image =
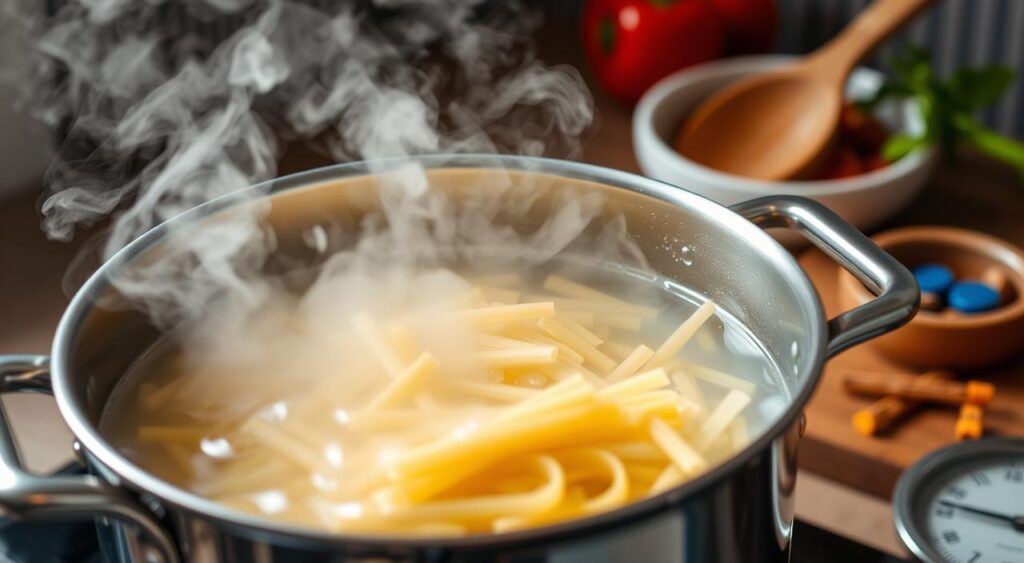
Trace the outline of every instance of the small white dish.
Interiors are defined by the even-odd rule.
[[[636,156],[645,175],[696,193],[723,205],[730,205],[763,196],[783,194],[804,196],[825,204],[857,228],[867,231],[881,224],[909,204],[927,182],[937,160],[938,152],[933,148],[918,150],[881,169],[853,177],[834,180],[795,181],[777,182],[746,178],[717,171],[685,158],[672,147],[684,119],[703,99],[730,82],[745,75],[777,69],[795,61],[796,56],[764,55],[724,59],[683,70],[661,80],[642,97],[633,115],[633,137]],[[913,100],[880,107],[877,116],[894,133],[919,133],[925,128]],[[884,78],[880,72],[859,66],[851,75],[846,91],[849,99],[864,98],[876,91]],[[797,241],[786,237],[779,240],[789,244]]]

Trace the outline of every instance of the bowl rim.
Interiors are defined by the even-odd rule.
[[[1014,322],[1024,317],[1024,276],[1020,267],[1024,264],[1024,250],[1000,238],[969,229],[934,225],[924,225],[893,229],[875,235],[872,239],[877,245],[888,253],[893,245],[909,243],[927,243],[932,245],[973,249],[976,253],[1002,265],[1009,273],[1016,286],[1018,297],[1011,303],[989,311],[948,317],[922,310],[909,321],[921,327],[944,329],[978,329],[994,327]],[[858,302],[865,302],[873,298],[861,283],[840,268],[839,290],[851,293]],[[1009,264],[989,252],[993,247],[1004,251],[1005,255],[1015,257],[1020,264]]]
[[[659,81],[644,94],[635,109],[632,121],[637,157],[642,150],[648,150],[676,171],[720,189],[741,193],[749,198],[770,194],[786,194],[817,197],[852,193],[888,185],[931,165],[939,155],[936,147],[926,147],[915,150],[886,167],[847,178],[815,180],[794,180],[781,182],[756,179],[725,173],[692,161],[679,153],[654,131],[654,115],[675,92],[701,82],[736,73],[743,74],[779,68],[800,59],[794,55],[771,54],[734,57],[703,63],[671,74]],[[881,80],[883,72],[859,65],[850,75],[850,80]],[[914,109],[918,105],[916,100],[908,99],[901,103],[903,113],[919,127],[921,122]]]
[[[565,540],[626,525],[636,519],[652,517],[671,509],[681,498],[714,486],[757,458],[795,424],[819,383],[827,356],[827,321],[819,295],[796,259],[765,231],[724,206],[691,192],[639,175],[586,163],[536,157],[466,154],[392,158],[353,162],[312,169],[273,179],[221,196],[159,224],[127,245],[101,266],[73,297],[60,320],[51,346],[52,387],[60,414],[89,457],[115,476],[117,482],[156,498],[167,505],[202,518],[245,537],[304,547],[312,545],[355,550],[362,549],[432,548],[472,550],[508,548],[529,542]],[[818,322],[808,329],[808,353],[801,355],[799,366],[806,380],[794,390],[785,409],[743,450],[694,478],[657,495],[632,501],[614,510],[514,532],[476,534],[455,537],[331,532],[295,525],[238,511],[165,481],[130,460],[99,433],[98,424],[83,412],[74,389],[72,361],[78,330],[94,306],[95,297],[110,286],[110,274],[122,268],[185,225],[189,225],[227,209],[282,192],[309,188],[348,177],[381,173],[371,166],[393,166],[412,161],[420,163],[427,168],[469,168],[515,170],[565,176],[630,190],[672,204],[689,206],[737,229],[737,233],[781,265],[783,276],[806,296],[805,314]]]

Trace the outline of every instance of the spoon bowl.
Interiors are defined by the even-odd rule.
[[[682,130],[677,146],[683,155],[706,166],[728,173],[764,180],[799,179],[813,173],[826,157],[836,134],[847,76],[862,58],[933,0],[877,0],[853,21],[840,35],[796,65],[784,70],[752,77],[731,85],[712,97],[698,108]]]
[[[689,119],[677,142],[677,149],[692,160],[709,167],[756,179],[803,178],[813,172],[824,154],[820,147],[827,146],[834,140],[840,117],[842,97],[832,95],[831,87],[819,81],[809,80],[800,73],[783,71],[775,73],[757,75],[732,84],[699,108]],[[736,135],[737,130],[743,132],[741,137]]]

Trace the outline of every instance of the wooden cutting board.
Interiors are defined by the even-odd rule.
[[[806,411],[807,427],[799,455],[801,467],[881,498],[889,498],[896,482],[903,470],[934,449],[954,443],[953,428],[957,410],[953,408],[928,408],[911,415],[886,435],[868,438],[855,432],[849,421],[855,411],[869,404],[872,400],[848,395],[841,387],[841,374],[844,369],[866,369],[907,373],[918,373],[913,369],[900,365],[880,354],[868,343],[851,349],[834,358],[828,363],[821,383]],[[978,372],[959,374],[993,382],[997,388],[997,394],[985,418],[986,433],[993,435],[1024,435],[1024,353],[1020,358],[1008,364]],[[800,255],[800,262],[818,289],[828,316],[833,316],[840,312],[836,291],[838,268],[836,263],[817,250],[809,250]]]

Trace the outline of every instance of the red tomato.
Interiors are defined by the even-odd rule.
[[[889,165],[889,162],[879,153],[875,153],[865,159],[865,166],[868,171],[874,171],[885,167]]]
[[[863,153],[878,153],[890,134],[885,125],[871,115],[864,113],[859,107],[852,103],[846,102],[843,107],[841,114],[839,132],[841,140],[846,141]]]
[[[857,153],[848,147],[840,146],[836,150],[829,163],[825,168],[822,175],[822,179],[839,179],[858,175],[867,171],[867,170]]]
[[[723,21],[726,34],[726,50],[728,54],[743,54],[767,52],[773,48],[776,37],[778,15],[775,0],[710,0],[710,4]]]
[[[719,57],[722,53],[724,44],[724,32],[718,16],[704,0],[590,0],[585,7],[582,24],[585,51],[603,88],[614,97],[625,102],[635,102],[655,82],[674,71]]]

